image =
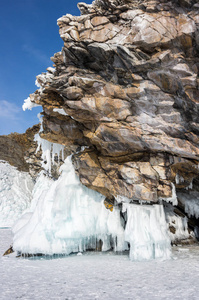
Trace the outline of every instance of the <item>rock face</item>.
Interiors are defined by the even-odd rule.
[[[123,0],[95,0],[92,5],[78,3],[82,16],[76,17],[69,14],[58,19],[59,31],[64,44],[61,52],[56,53],[52,59],[56,70],[49,68],[47,72],[37,76],[37,82],[42,87],[29,97],[32,102],[43,106],[43,130],[41,137],[50,141],[60,143],[68,147],[83,146],[85,150],[73,155],[73,162],[82,183],[88,187],[100,192],[110,199],[128,198],[132,200],[141,200],[157,202],[161,199],[171,199],[175,189],[182,191],[190,187],[195,190],[199,177],[199,113],[199,4],[193,0],[168,1],[164,0],[149,1]]]
[[[37,144],[34,140],[35,133],[39,133],[40,125],[35,125],[31,128],[27,129],[24,134],[12,133],[6,136],[0,136],[0,160],[6,161],[11,165],[17,167],[18,170],[28,172],[34,177],[36,177],[38,173],[41,169],[41,152],[36,153]]]

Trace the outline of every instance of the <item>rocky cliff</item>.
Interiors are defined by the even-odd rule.
[[[61,52],[56,53],[52,59],[55,69],[49,68],[46,73],[37,76],[37,82],[40,87],[25,103],[26,107],[36,104],[43,105],[43,131],[39,134],[44,139],[65,145],[66,149],[79,150],[73,157],[73,162],[80,179],[84,185],[101,193],[113,202],[128,198],[134,201],[146,201],[153,203],[165,200],[178,204],[174,192],[177,191],[179,208],[184,210],[183,197],[199,199],[198,187],[199,177],[199,111],[199,4],[193,0],[168,1],[164,0],[145,1],[139,0],[96,0],[90,5],[83,3],[78,4],[82,16],[75,17],[68,14],[58,19],[59,31],[64,44]]]
[[[40,125],[35,125],[31,128],[27,129],[24,134],[12,133],[8,135],[0,136],[0,160],[7,161],[11,165],[15,167],[20,171],[28,172],[34,177],[36,177],[38,173],[41,169],[41,152],[36,153],[37,144],[34,140],[34,136],[39,132]]]
[[[199,153],[198,144],[199,126],[198,122],[199,80],[198,76],[199,66],[199,5],[194,1],[99,1],[95,0],[91,6],[80,2],[81,17],[67,15],[59,18],[60,35],[64,42],[63,50],[52,57],[56,71],[49,69],[47,73],[37,76],[37,82],[42,87],[29,97],[31,101],[43,106],[43,131],[40,135],[45,139],[67,145],[86,146],[86,150],[74,156],[74,163],[82,183],[110,197],[123,196],[130,198],[156,202],[158,199],[172,197],[172,182],[180,189],[186,188],[197,181]]]

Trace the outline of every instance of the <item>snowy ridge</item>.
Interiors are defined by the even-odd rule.
[[[33,188],[33,182],[31,177],[28,173],[24,172],[20,172],[14,167],[3,161],[0,161],[0,227],[11,227],[16,220],[21,216],[24,210],[30,206],[31,199],[32,197],[31,193]]]

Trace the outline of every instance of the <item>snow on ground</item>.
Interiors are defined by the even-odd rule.
[[[135,300],[144,299],[175,299],[198,299],[199,267],[199,246],[183,247],[177,247],[173,249],[173,259],[165,261],[160,261],[156,260],[145,262],[133,262],[129,260],[128,255],[117,255],[111,252],[103,254],[98,252],[91,252],[80,255],[73,255],[62,258],[52,259],[29,259],[17,258],[13,255],[1,257],[2,255],[9,246],[11,242],[11,231],[7,229],[0,229],[0,299],[5,300],[22,299],[27,300],[38,299],[74,300],[78,299],[91,300],[95,299],[106,300],[120,300],[131,299]]]

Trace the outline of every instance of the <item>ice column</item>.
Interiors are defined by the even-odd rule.
[[[168,234],[168,230],[165,218],[164,210],[162,205],[143,205],[127,204],[123,204],[123,209],[127,211],[127,222],[125,232],[125,240],[130,243],[130,259],[140,261],[144,260],[148,260],[156,258],[169,259],[171,252],[171,247],[170,240]]]

